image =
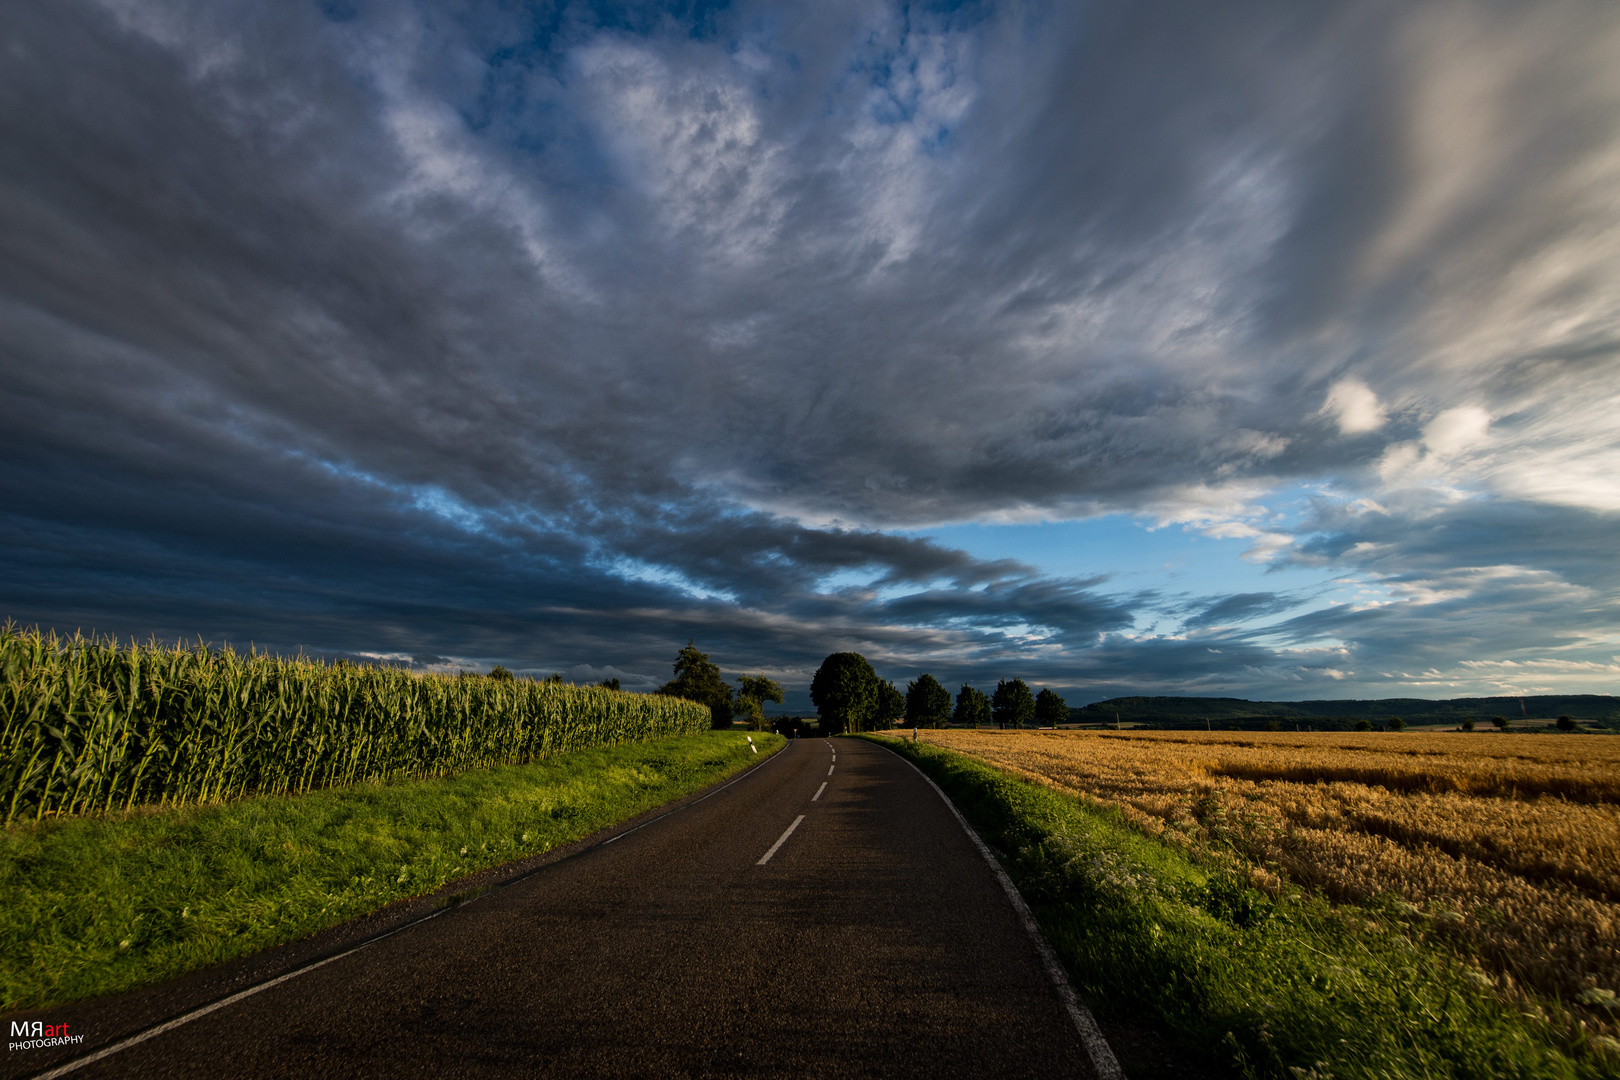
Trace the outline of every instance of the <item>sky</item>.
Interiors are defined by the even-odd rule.
[[[53,0],[0,13],[0,619],[43,628],[375,658],[435,671],[489,666],[653,689],[689,639],[734,675],[770,674],[799,710],[824,655],[857,650],[900,686],[926,670],[950,686],[1020,677],[1080,704],[1124,693],[1278,699],[1620,692],[1620,6],[1595,2],[1335,2],[681,3]]]

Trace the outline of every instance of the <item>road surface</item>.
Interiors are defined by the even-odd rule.
[[[951,810],[912,766],[870,742],[801,739],[713,795],[600,841],[472,902],[63,1074],[82,1080],[106,1078],[426,1077],[1092,1077],[1091,1057],[1012,901]],[[5,1075],[32,1075],[84,1057],[152,1024],[152,1009],[129,996],[37,1014],[72,1021],[87,1042],[71,1052],[9,1052]]]

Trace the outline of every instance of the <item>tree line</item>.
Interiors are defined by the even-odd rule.
[[[866,658],[855,652],[842,652],[829,655],[818,669],[812,681],[810,696],[817,708],[823,734],[889,729],[897,720],[915,728],[934,728],[949,723],[978,727],[993,723],[1000,728],[1022,728],[1029,725],[1054,726],[1069,719],[1065,700],[1048,687],[1035,694],[1023,679],[1000,680],[994,693],[988,696],[971,685],[963,684],[953,700],[949,690],[928,672],[909,682],[903,695],[890,680],[881,680]]]
[[[885,730],[900,721],[913,728],[936,728],[949,723],[977,727],[1023,728],[1027,726],[1055,726],[1070,719],[1066,700],[1048,687],[1036,694],[1023,679],[1000,680],[992,695],[964,683],[954,697],[932,674],[922,673],[901,692],[891,680],[880,679],[872,665],[858,652],[836,652],[825,658],[813,677],[810,691],[822,734]],[[654,692],[698,702],[709,707],[714,728],[728,728],[735,715],[742,715],[755,731],[765,728],[764,703],[782,703],[785,695],[780,685],[763,675],[738,677],[735,689],[724,679],[718,666],[690,640],[678,653],[673,666],[674,678]]]

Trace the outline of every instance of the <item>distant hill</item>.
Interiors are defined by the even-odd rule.
[[[1235,698],[1175,697],[1120,697],[1069,710],[1072,723],[1113,723],[1117,717],[1120,722],[1169,727],[1226,726],[1240,728],[1258,728],[1273,720],[1329,729],[1352,726],[1356,720],[1383,721],[1397,715],[1409,724],[1456,723],[1466,718],[1485,723],[1498,714],[1513,720],[1553,719],[1561,714],[1607,726],[1620,726],[1620,697],[1605,695],[1546,695],[1519,697],[1482,697],[1443,699],[1398,698],[1363,700],[1320,700],[1289,702],[1253,701]]]

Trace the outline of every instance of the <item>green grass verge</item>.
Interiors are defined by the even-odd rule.
[[[1366,908],[1335,906],[1291,891],[1276,899],[1253,888],[1233,860],[1201,857],[1135,830],[1122,815],[1012,776],[962,754],[880,738],[932,777],[1000,856],[1066,966],[1083,998],[1101,1015],[1144,1019],[1173,1033],[1187,1053],[1235,1076],[1306,1078],[1579,1078],[1620,1076],[1620,1044],[1588,1038],[1578,1023],[1553,1002],[1505,1001],[1469,960],[1429,937],[1425,917],[1395,901]]]
[[[304,937],[400,899],[433,892],[456,878],[561,846],[713,783],[756,761],[742,733],[712,732],[577,752],[533,763],[473,770],[448,778],[369,784],[286,797],[259,797],[221,805],[139,812],[101,818],[55,819],[0,830],[0,1008],[39,1007],[127,990]],[[785,744],[780,735],[753,734],[767,754]]]

